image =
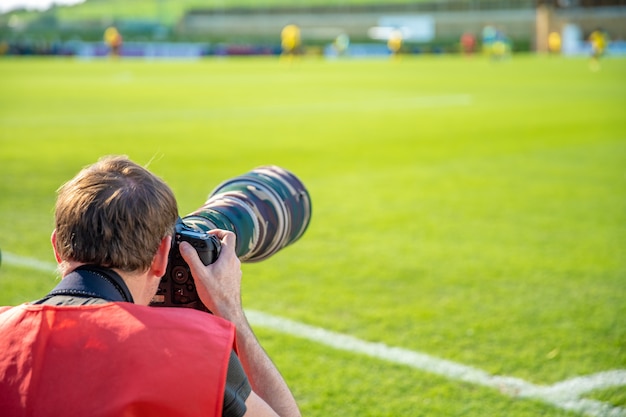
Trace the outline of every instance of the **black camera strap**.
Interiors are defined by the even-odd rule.
[[[50,292],[46,298],[57,296],[92,297],[114,302],[122,301],[134,303],[133,298],[128,288],[122,278],[113,270],[92,265],[83,265],[66,275],[56,287]]]

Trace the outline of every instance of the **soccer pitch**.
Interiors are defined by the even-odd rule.
[[[307,187],[312,197],[313,219],[303,238],[263,262],[243,265],[243,300],[258,336],[292,388],[305,416],[626,416],[626,59],[605,59],[599,72],[590,71],[587,59],[515,55],[508,61],[492,62],[480,57],[405,57],[398,61],[305,59],[289,63],[273,58],[242,58],[181,61],[37,59],[0,59],[0,250],[0,304],[16,304],[40,297],[55,285],[54,260],[49,243],[56,189],[84,166],[107,154],[126,154],[167,180],[178,198],[181,216],[198,208],[215,185],[261,165],[275,164],[293,171]]]

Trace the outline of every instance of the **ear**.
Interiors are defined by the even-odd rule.
[[[55,257],[57,263],[60,264],[62,263],[62,260],[58,252],[57,246],[56,243],[57,239],[56,234],[56,229],[54,229],[51,236],[51,242],[53,249]]]
[[[154,276],[161,277],[165,274],[167,268],[169,253],[171,245],[172,236],[165,236],[161,241],[152,262],[151,267],[151,271]]]

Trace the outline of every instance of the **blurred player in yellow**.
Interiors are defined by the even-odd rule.
[[[561,49],[561,37],[559,33],[557,32],[551,32],[548,37],[548,48],[550,53],[552,54],[556,54],[560,53]]]
[[[398,57],[402,47],[403,39],[402,33],[399,29],[394,29],[390,34],[388,39],[387,46],[391,52],[393,59]]]
[[[301,42],[301,38],[300,29],[297,25],[293,24],[289,24],[282,29],[281,34],[281,39],[282,57],[287,57],[290,62],[298,52],[300,47]]]
[[[123,39],[117,28],[111,26],[106,29],[104,35],[104,39],[105,43],[109,46],[110,50],[110,55],[116,57],[120,55],[120,50],[122,45]]]
[[[590,68],[594,71],[600,70],[600,57],[604,55],[608,42],[608,36],[603,30],[597,29],[590,34],[589,39],[592,49],[592,59],[590,64]]]

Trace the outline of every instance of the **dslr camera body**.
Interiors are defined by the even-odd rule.
[[[188,242],[195,248],[204,265],[209,265],[216,261],[219,255],[221,247],[219,238],[206,232],[199,231],[187,226],[180,217],[175,225],[175,229],[169,254],[167,270],[160,282],[158,290],[150,305],[159,306],[187,307],[205,311],[209,311],[200,300],[195,287],[195,283],[189,267],[180,254],[179,246],[181,242]]]

